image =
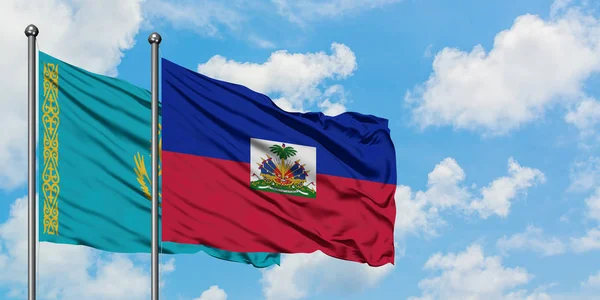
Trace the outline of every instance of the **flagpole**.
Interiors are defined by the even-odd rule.
[[[155,32],[150,35],[148,40],[151,45],[151,88],[152,100],[151,104],[152,118],[152,154],[151,158],[152,162],[152,206],[151,210],[152,214],[152,231],[151,254],[151,300],[159,300],[159,273],[158,238],[159,240],[158,215],[158,159],[159,155],[158,150],[158,74],[159,54],[158,56],[159,45],[162,39],[160,35]]]
[[[28,300],[36,300],[36,232],[37,228],[36,193],[36,99],[36,38],[39,32],[38,28],[32,24],[27,26],[24,32],[28,39],[28,138],[28,231]]]

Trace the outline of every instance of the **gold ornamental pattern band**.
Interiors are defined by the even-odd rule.
[[[41,121],[43,125],[43,158],[42,183],[41,187],[43,196],[43,233],[53,235],[58,235],[59,225],[58,214],[59,216],[58,202],[58,198],[60,191],[60,179],[58,167],[59,155],[59,149],[58,128],[60,124],[58,96],[59,96],[58,79],[59,64],[50,63],[44,63],[43,81],[44,97],[41,109]]]

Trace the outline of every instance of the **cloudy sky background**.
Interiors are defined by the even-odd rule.
[[[146,39],[153,30],[162,33],[161,55],[185,67],[268,94],[281,107],[290,111],[321,111],[332,116],[348,110],[388,118],[397,152],[398,177],[396,234],[397,264],[378,268],[332,259],[320,253],[283,256],[282,266],[259,270],[249,266],[216,260],[202,253],[161,257],[161,299],[223,300],[228,299],[265,299],[269,300],[324,299],[591,299],[600,293],[600,137],[597,132],[600,125],[600,2],[572,0],[491,1],[395,0],[305,0],[224,1],[158,0],[5,0],[0,2],[1,73],[0,78],[0,255],[0,299],[24,298],[26,290],[26,135],[26,39],[22,30],[31,22],[40,28],[38,43],[40,50],[91,71],[118,77],[148,89],[150,81],[150,48]],[[41,299],[148,299],[150,290],[149,256],[103,253],[89,248],[41,243],[39,252],[39,290]]]

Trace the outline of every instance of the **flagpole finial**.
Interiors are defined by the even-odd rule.
[[[38,33],[39,35],[39,31],[38,29],[35,25],[31,24],[27,26],[24,32],[27,37],[32,36],[37,37]]]
[[[148,39],[148,40],[150,44],[160,44],[162,40],[161,35],[155,32],[151,34],[150,35]]]

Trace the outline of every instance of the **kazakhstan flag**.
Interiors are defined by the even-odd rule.
[[[151,242],[151,204],[150,189],[151,167],[150,163],[151,145],[151,94],[146,90],[119,79],[98,75],[66,63],[40,51],[39,56],[39,188],[39,241],[87,246],[102,250],[123,253],[149,253]],[[219,259],[265,267],[279,263],[281,255],[273,253],[242,253],[230,252],[204,246],[162,242],[162,252],[169,254],[204,252]]]

